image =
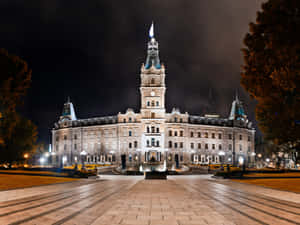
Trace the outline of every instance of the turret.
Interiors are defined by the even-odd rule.
[[[244,110],[242,103],[239,99],[237,93],[235,99],[232,103],[231,111],[230,113],[229,120],[236,120],[247,121],[247,117]]]
[[[73,104],[72,103],[70,100],[70,99],[69,97],[66,103],[64,103],[63,113],[62,111],[62,116],[60,117],[60,121],[69,120],[77,120]]]

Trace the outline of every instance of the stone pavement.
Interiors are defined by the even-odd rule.
[[[143,177],[131,176],[104,176],[99,180],[83,180],[79,182],[44,186],[33,188],[0,192],[0,225],[11,224],[40,224],[45,225],[50,224],[87,225],[112,225],[116,224],[125,225],[180,225],[211,224],[215,225],[254,224],[300,224],[300,207],[299,194],[272,190],[261,187],[257,188],[252,185],[239,184],[232,182],[212,179],[208,176],[201,176],[169,176],[167,180],[143,180]]]

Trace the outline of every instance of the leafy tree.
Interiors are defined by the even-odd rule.
[[[0,146],[0,163],[7,163],[10,165],[15,162],[24,161],[24,154],[27,153],[30,155],[32,155],[36,148],[37,132],[37,128],[30,120],[13,113],[14,117],[9,118],[14,120],[15,125],[11,136],[5,136],[4,142],[5,144]],[[6,122],[7,126],[10,126],[10,122]]]
[[[247,33],[244,39],[244,43],[246,47],[242,49],[244,56],[241,84],[250,94],[250,96],[257,100],[256,115],[260,128],[267,139],[271,140],[276,144],[290,146],[290,149],[299,148],[300,138],[300,37],[300,0],[270,0],[262,5],[262,11],[257,13],[256,23],[250,23],[250,33]]]

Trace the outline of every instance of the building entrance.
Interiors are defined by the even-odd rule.
[[[145,155],[145,161],[148,162],[160,162],[161,160],[161,152],[155,151],[148,151],[150,152],[146,152]]]

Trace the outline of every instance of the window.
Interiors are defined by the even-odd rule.
[[[156,102],[156,106],[159,106],[159,102],[157,100]]]
[[[151,84],[154,84],[155,83],[155,79],[153,77],[151,80]]]
[[[205,144],[205,149],[208,149],[208,144]]]
[[[172,148],[172,141],[169,141],[169,148]]]
[[[183,155],[180,155],[180,161],[183,161]]]
[[[152,108],[153,107],[155,106],[155,102],[153,100],[151,103]]]
[[[126,119],[124,117],[123,122],[126,123]]]
[[[239,140],[242,140],[242,135],[239,135]]]
[[[198,143],[198,149],[201,149],[201,143]]]
[[[229,144],[229,149],[231,152],[232,148],[232,144]]]
[[[132,118],[130,116],[129,118],[129,122],[132,122]]]
[[[150,129],[147,125],[147,133],[150,133]]]
[[[208,132],[205,132],[205,138],[208,138]]]
[[[215,133],[212,133],[212,137],[214,140],[215,136]]]
[[[138,146],[138,145],[137,141],[134,141],[134,147],[137,148]]]
[[[160,146],[160,142],[158,141],[156,141],[156,146],[159,147]]]
[[[192,133],[191,131],[190,136],[193,137],[194,135],[193,131]]]
[[[151,113],[151,118],[155,118],[155,113]]]
[[[172,132],[173,131],[169,130],[169,136],[172,136]]]
[[[222,150],[222,146],[223,145],[219,144],[219,150]]]
[[[248,142],[250,142],[251,138],[250,140],[250,136],[248,136]]]
[[[177,136],[178,134],[176,130],[174,133],[174,136]]]
[[[194,149],[194,143],[191,143],[191,149]]]
[[[175,117],[174,120],[175,123],[177,123],[177,117]]]
[[[132,148],[132,143],[129,143],[129,148]]]
[[[220,132],[218,135],[219,140],[220,139],[222,139],[222,134]]]
[[[250,153],[251,149],[250,145],[249,147],[248,145],[248,153]]]
[[[156,133],[157,133],[161,132],[159,131],[159,127],[156,128]]]
[[[180,135],[182,138],[183,134],[183,131],[180,131]]]
[[[74,144],[74,148],[76,151],[77,147],[77,144]]]
[[[228,134],[228,139],[232,140],[230,139],[232,139],[232,134]]]
[[[180,117],[180,123],[184,122],[183,121],[182,117],[181,119]]]
[[[67,145],[65,143],[64,145],[64,150],[68,149],[67,148]]]
[[[150,101],[147,101],[147,106],[150,106]]]
[[[183,142],[180,142],[180,148],[183,148]]]
[[[155,127],[153,125],[151,128],[151,133],[155,133]]]
[[[77,135],[75,133],[74,137],[75,141],[77,139]]]
[[[242,145],[240,143],[239,148],[239,150],[242,151]]]
[[[215,149],[215,144],[212,144],[212,149]]]
[[[129,136],[132,136],[132,131],[129,131]]]
[[[178,144],[176,143],[174,143],[174,148],[177,148]]]
[[[201,132],[198,132],[198,138],[201,138]]]
[[[155,146],[155,139],[153,138],[151,138],[151,146]]]
[[[147,141],[147,147],[151,146],[150,145],[150,143],[148,139]]]
[[[65,134],[64,136],[64,140],[67,140],[67,136]]]

